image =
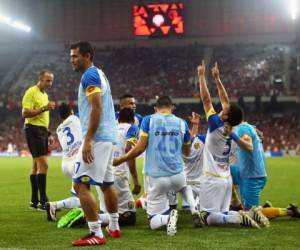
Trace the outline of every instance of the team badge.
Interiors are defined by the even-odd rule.
[[[92,179],[88,176],[82,176],[80,179],[81,182],[88,182]]]
[[[200,147],[200,143],[195,143],[194,146],[194,147],[197,151]]]

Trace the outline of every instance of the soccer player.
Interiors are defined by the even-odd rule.
[[[74,175],[74,167],[76,159],[77,154],[82,143],[82,137],[81,126],[79,118],[73,114],[73,112],[70,107],[70,106],[63,102],[58,109],[60,118],[62,119],[62,123],[58,126],[57,130],[57,134],[62,150],[63,155],[61,167],[64,175],[72,180],[72,176]],[[72,186],[71,192],[74,196],[63,200],[51,202],[46,203],[47,219],[50,221],[56,221],[56,210],[63,208],[71,208],[80,207],[80,202],[78,197],[76,197],[76,194]]]
[[[259,227],[257,223],[246,213],[242,211],[238,212],[233,211],[229,211],[232,187],[232,180],[229,167],[229,155],[231,146],[232,134],[232,127],[241,123],[243,118],[243,113],[240,108],[229,104],[229,99],[221,81],[217,64],[212,68],[212,76],[217,88],[222,110],[219,115],[214,111],[209,91],[206,84],[205,73],[205,65],[203,60],[202,64],[198,66],[198,73],[200,89],[200,94],[206,116],[208,123],[208,129],[203,151],[203,173],[200,182],[200,203],[201,217],[204,223],[208,225],[237,224],[254,227]],[[239,143],[246,143],[238,139],[233,137]]]
[[[101,224],[98,218],[98,212],[97,203],[93,195],[90,190],[90,185],[99,185],[104,193],[106,207],[110,216],[109,224],[106,228],[107,233],[112,237],[120,237],[121,233],[118,222],[118,204],[116,192],[113,186],[114,180],[112,167],[113,151],[113,147],[116,142],[117,133],[114,107],[109,82],[102,70],[93,65],[94,51],[90,43],[85,41],[73,43],[70,47],[70,60],[74,71],[78,71],[82,74],[78,96],[78,105],[80,122],[82,127],[83,143],[79,150],[75,166],[75,173],[73,177],[74,184],[74,188],[78,196],[87,221],[90,233],[81,239],[71,242],[75,246],[98,245],[106,244],[106,240],[101,229]]]
[[[172,114],[172,100],[167,96],[161,96],[156,103],[156,113],[152,115],[144,117],[142,122],[139,140],[134,148],[125,155],[114,159],[114,165],[118,165],[140,155],[146,150],[145,170],[145,175],[147,179],[147,212],[150,222],[151,229],[157,229],[163,226],[167,226],[167,233],[170,237],[176,234],[177,228],[178,213],[176,209],[171,210],[170,214],[166,214],[169,208],[167,193],[170,189],[178,192],[186,188],[186,182],[183,170],[183,165],[182,154],[189,155],[191,146],[189,129],[185,121]],[[200,223],[200,219],[198,214],[198,223]]]
[[[140,114],[136,113],[136,101],[133,95],[129,94],[126,94],[122,96],[119,101],[119,107],[120,111],[125,108],[133,109],[135,118],[134,116],[135,122],[133,123],[139,127],[141,124],[143,118]],[[116,120],[118,120],[119,116],[119,112],[116,112]]]
[[[118,203],[119,223],[122,227],[122,225],[134,225],[136,221],[136,212],[134,204],[134,199],[132,194],[139,194],[141,190],[141,187],[139,183],[135,159],[133,159],[114,168],[114,172],[115,180],[114,184],[117,191],[118,199]],[[134,126],[135,118],[134,110],[127,108],[120,109],[118,121],[119,123],[117,127],[118,131],[118,142],[116,146],[115,145],[114,157],[118,157],[126,153],[136,144],[138,137],[138,128],[135,124]],[[100,209],[103,213],[99,215],[102,223],[107,224],[109,223],[109,217],[106,209],[103,203],[103,199],[100,199]],[[129,171],[132,177],[134,186],[132,193],[129,184]],[[98,192],[100,197],[103,196],[101,192]]]
[[[50,135],[52,134],[48,131],[49,123],[49,111],[55,109],[55,103],[48,100],[48,96],[46,92],[47,89],[51,88],[54,78],[54,74],[48,70],[42,70],[39,74],[39,80],[36,85],[32,86],[26,90],[22,100],[22,117],[26,119],[24,125],[27,143],[33,159],[32,170],[30,177],[32,195],[31,193],[31,199],[30,208],[45,210],[45,205],[48,200],[46,192],[46,183],[48,167],[47,157],[48,153],[48,143],[53,143],[53,139]],[[38,191],[40,195],[40,200],[38,197]]]

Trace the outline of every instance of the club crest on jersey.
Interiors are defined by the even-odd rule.
[[[195,142],[194,147],[196,150],[200,148],[200,143],[196,143]]]
[[[82,176],[80,179],[81,182],[88,182],[92,179],[88,176]]]

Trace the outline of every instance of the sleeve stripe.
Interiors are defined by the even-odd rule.
[[[147,133],[142,130],[140,130],[140,137],[143,136],[148,137],[148,133]]]
[[[86,96],[88,96],[95,93],[101,93],[101,89],[99,87],[93,86],[91,86],[87,88],[86,91]]]
[[[210,116],[216,113],[213,107],[206,113],[206,119],[208,120]]]

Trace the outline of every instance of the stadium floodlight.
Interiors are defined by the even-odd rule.
[[[297,18],[298,10],[298,0],[290,0],[290,10],[291,18],[294,20],[298,19]]]
[[[27,32],[27,33],[31,31],[31,27],[16,20],[14,20],[11,18],[0,14],[0,23],[3,23],[11,27]]]

